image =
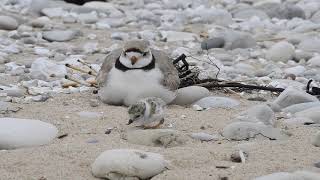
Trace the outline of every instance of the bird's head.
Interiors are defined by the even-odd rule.
[[[120,62],[125,66],[129,68],[141,68],[147,66],[152,61],[153,57],[151,51],[149,47],[149,43],[147,41],[141,40],[133,40],[125,43],[123,50],[120,56]]]
[[[146,104],[142,102],[137,102],[139,103],[134,104],[130,106],[129,106],[128,110],[129,118],[130,118],[128,124],[128,125],[143,118],[144,118],[144,116],[146,108]]]

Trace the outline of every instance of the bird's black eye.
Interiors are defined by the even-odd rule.
[[[127,56],[127,54],[128,53],[124,52],[124,56]]]
[[[143,56],[146,56],[147,54],[147,52],[143,52]]]

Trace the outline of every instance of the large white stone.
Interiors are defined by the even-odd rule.
[[[168,165],[168,162],[164,159],[162,155],[154,153],[141,151],[142,150],[128,149],[115,149],[111,150],[108,150],[99,155],[92,165],[92,172],[95,177],[106,178],[112,180],[116,180],[129,178],[136,179],[147,179],[152,177],[164,171]]]
[[[287,42],[284,41],[282,42],[277,43],[270,48],[266,53],[266,59],[271,60],[276,62],[280,61],[282,62],[286,62],[291,59],[293,58],[295,52],[294,47],[293,45]]]
[[[260,105],[256,105],[251,107],[245,111],[240,113],[236,118],[236,120],[252,122],[262,122],[266,125],[274,125],[275,117],[275,115],[273,111],[268,105],[262,104]]]
[[[312,142],[312,144],[317,147],[320,147],[320,131],[313,137]]]
[[[55,138],[58,132],[57,128],[51,124],[47,123],[37,120],[26,119],[10,118],[0,118],[0,149],[13,149],[41,145],[48,144],[51,140]]]
[[[292,105],[287,107],[281,110],[284,112],[289,113],[295,113],[311,108],[319,106],[320,108],[320,102],[308,102],[306,103],[301,103]]]
[[[72,30],[51,30],[53,31],[49,31],[43,32],[43,38],[46,40],[51,42],[52,41],[62,42],[67,41],[74,39],[77,34],[77,32]]]
[[[319,101],[316,97],[306,93],[306,92],[290,87],[288,87],[275,99],[273,103],[271,103],[271,108],[275,111],[279,111],[282,109],[295,104],[310,102],[319,102]]]
[[[195,102],[201,99],[202,98],[209,96],[210,94],[209,90],[203,87],[197,86],[190,86],[188,87],[182,88],[177,90],[177,95],[175,99],[172,103],[172,104],[183,105],[190,105]]]
[[[38,58],[32,63],[30,71],[30,74],[33,79],[37,79],[47,81],[50,77],[54,76],[55,77],[63,77],[67,74],[67,70],[65,66],[63,65],[58,65],[51,61],[50,61],[46,58]]]
[[[198,105],[203,108],[233,108],[237,107],[240,103],[239,101],[229,98],[225,97],[222,97],[211,96],[203,98],[196,102],[194,104]]]

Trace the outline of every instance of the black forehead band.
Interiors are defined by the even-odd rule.
[[[137,52],[142,54],[146,52],[142,52],[140,49],[134,48],[130,48],[124,51],[127,53],[130,52]]]

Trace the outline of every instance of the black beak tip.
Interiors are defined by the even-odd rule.
[[[134,120],[130,119],[127,124],[127,125],[131,125],[129,124],[133,123],[133,121]]]

